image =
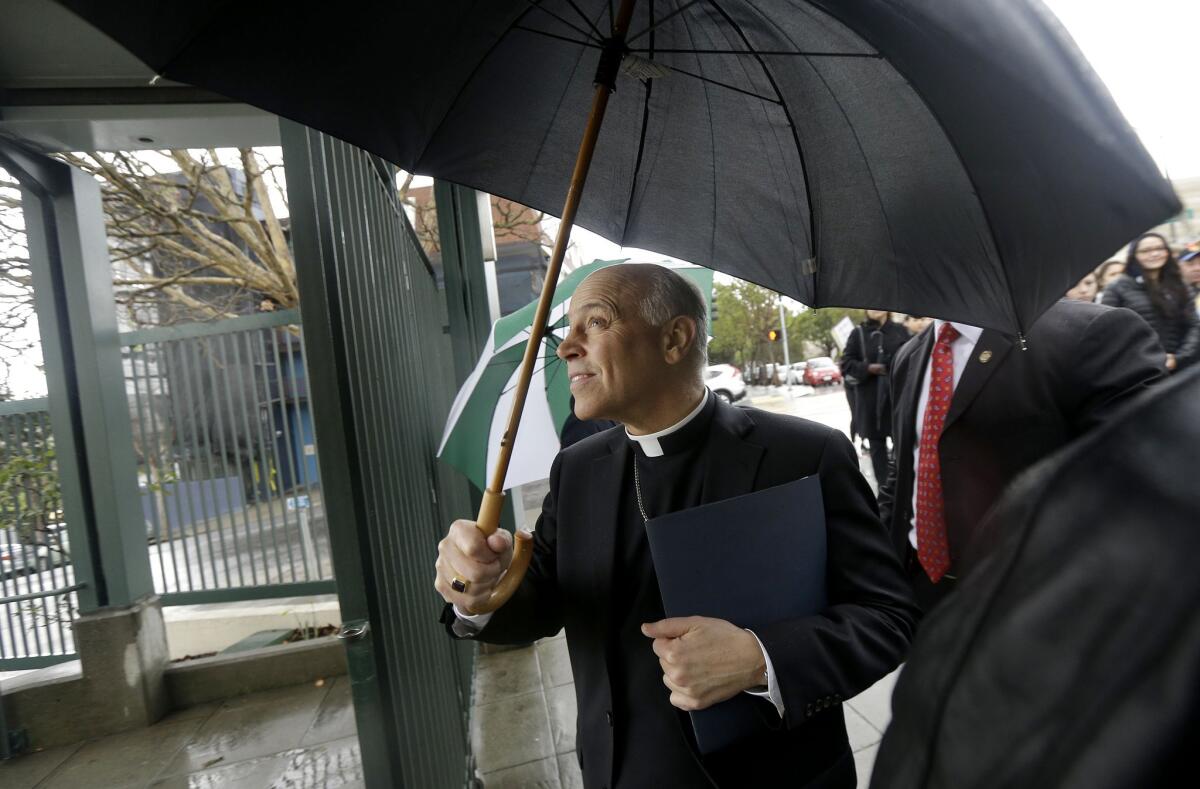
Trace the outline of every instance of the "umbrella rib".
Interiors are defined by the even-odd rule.
[[[769,97],[720,81],[705,77],[689,71],[655,61],[651,61],[670,69],[673,72],[724,88],[777,105],[782,105],[782,101],[778,99]]]
[[[603,47],[599,44],[589,40],[583,41],[525,26],[517,25],[513,29],[532,33],[576,45],[598,49]]]
[[[602,40],[606,37],[604,35],[590,18],[583,12],[573,0],[565,0],[582,20],[590,27],[597,37],[598,39]]]
[[[674,11],[661,18],[656,23],[651,16],[651,24],[647,27],[635,34],[626,38],[626,44],[631,43],[646,34],[654,30],[675,16],[681,13],[691,6],[702,0],[689,0]],[[638,50],[629,50],[632,51],[640,51]]]
[[[555,19],[574,30],[586,39],[593,40],[592,34],[542,5],[541,0],[524,0],[531,8],[539,10]]]
[[[621,229],[622,241],[626,237],[634,206],[634,197],[637,187],[637,182],[643,161],[650,111],[650,102],[653,86],[653,80],[644,80],[644,86],[643,111],[636,160],[630,183],[630,192],[627,201],[625,219]],[[654,0],[649,0],[649,13],[652,21],[653,13]],[[652,52],[654,45],[654,37],[651,33],[650,46]],[[652,32],[655,26],[653,24],[648,30]]]
[[[660,54],[728,55],[747,55],[756,57],[767,56],[792,56],[815,57],[844,58],[883,59],[880,53],[824,52],[789,50],[768,50],[716,49],[667,48],[654,50]],[[645,48],[632,48],[627,51],[635,54],[650,52]]]
[[[708,90],[704,88],[703,93],[705,103],[712,156],[712,216],[710,224],[709,245],[709,255],[716,259],[716,243],[718,203],[717,168],[717,156],[715,136],[713,125],[713,114]],[[685,19],[681,19],[686,36],[691,43],[695,44],[695,38],[690,27]]]
[[[540,371],[544,371],[552,364],[562,365],[562,359],[555,358],[551,360],[547,360],[547,362],[540,367],[535,367],[534,374]],[[511,392],[517,388],[517,383],[512,386],[502,389],[500,395],[502,396]]]
[[[816,223],[817,212],[814,203],[815,196],[809,178],[810,174],[803,148],[800,143],[798,131],[790,110],[784,101],[774,77],[758,53],[754,53],[761,69],[780,101],[780,106],[785,115],[792,132],[793,139],[800,162],[809,211],[809,237],[811,258],[814,263],[812,272],[814,301],[820,301],[817,292],[817,270],[815,263],[817,258],[818,238]],[[742,29],[716,0],[709,0],[714,9],[726,20],[746,46],[750,46],[749,40]]]

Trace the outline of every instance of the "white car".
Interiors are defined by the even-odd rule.
[[[709,389],[720,399],[728,403],[735,402],[745,396],[745,385],[740,371],[736,366],[725,364],[718,364],[707,367],[705,382]]]

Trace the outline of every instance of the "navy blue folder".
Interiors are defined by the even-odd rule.
[[[666,617],[704,616],[724,619],[748,629],[785,619],[815,614],[826,608],[826,535],[823,502],[817,475],[760,491],[650,519],[645,525]],[[711,753],[769,729],[767,721],[778,717],[769,701],[742,693],[702,711],[690,713],[700,752]]]

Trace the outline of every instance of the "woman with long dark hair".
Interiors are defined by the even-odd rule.
[[[1124,274],[1103,291],[1102,304],[1129,308],[1140,315],[1156,332],[1167,354],[1166,367],[1172,372],[1185,367],[1194,360],[1200,350],[1200,324],[1176,260],[1165,238],[1156,233],[1145,233],[1130,245]]]

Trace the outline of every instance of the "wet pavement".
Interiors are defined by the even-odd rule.
[[[365,787],[348,678],[342,675],[320,683],[265,691],[173,713],[151,727],[29,754],[0,764],[0,785],[6,789],[184,789],[324,789]]]

